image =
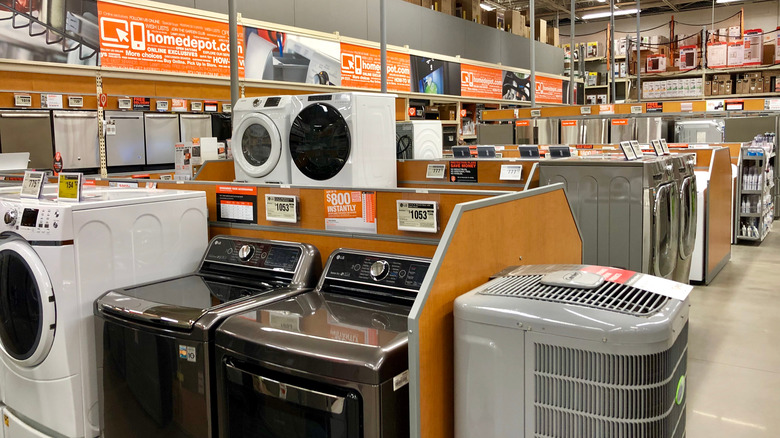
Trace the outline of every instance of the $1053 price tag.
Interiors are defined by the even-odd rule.
[[[398,230],[419,232],[434,233],[438,232],[438,227],[437,214],[438,206],[437,202],[431,201],[409,201],[397,200],[397,218]]]
[[[296,223],[298,222],[298,198],[294,196],[267,194],[265,196],[266,216],[266,220],[275,222]]]
[[[83,174],[79,173],[60,173],[58,181],[58,200],[78,202],[81,198],[82,188],[82,180]]]

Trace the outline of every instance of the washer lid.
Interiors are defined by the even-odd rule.
[[[52,285],[43,263],[37,254],[27,242],[21,239],[4,240],[0,245],[0,347],[5,355],[13,362],[23,367],[33,367],[41,363],[48,355],[54,340],[56,329],[56,309]]]
[[[243,117],[232,138],[232,146],[239,151],[234,154],[234,159],[243,170],[251,177],[264,177],[273,171],[279,162],[281,155],[282,141],[280,132],[273,121],[266,115],[259,113],[254,113]]]
[[[350,158],[351,146],[351,139],[348,124],[338,109],[322,102],[312,104],[300,111],[292,123],[289,141],[290,152],[293,163],[305,176],[311,179],[321,181],[333,178],[340,172]]]

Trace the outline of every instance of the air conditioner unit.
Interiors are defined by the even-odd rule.
[[[505,270],[489,282],[457,298],[454,311],[455,361],[455,437],[498,437],[555,438],[594,437],[631,438],[641,437],[672,438],[685,437],[685,385],[688,343],[689,286],[652,276],[617,269],[578,265],[539,265]]]

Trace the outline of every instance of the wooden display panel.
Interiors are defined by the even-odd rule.
[[[67,104],[67,96],[83,96],[83,107],[78,109],[97,109],[96,86],[95,75],[61,75],[7,71],[2,71],[2,81],[0,81],[0,108],[14,108],[14,94],[30,94],[32,98],[32,108],[41,108],[40,93],[63,94],[64,109],[69,108]]]
[[[509,266],[530,264],[581,263],[582,247],[581,239],[561,183],[532,191],[512,194],[460,205],[455,210],[435,254],[433,264],[410,316],[410,378],[412,437],[437,438],[451,438],[454,434],[453,408],[453,302],[456,297],[488,281],[489,276]]]
[[[539,160],[525,159],[474,159],[477,163],[477,183],[454,183],[449,180],[449,161],[472,161],[470,160],[443,160],[398,160],[397,165],[397,173],[398,187],[415,188],[455,189],[470,190],[502,190],[521,191],[533,188],[539,187],[539,178],[538,171],[534,172],[534,166]],[[500,180],[501,165],[523,165],[523,179],[519,181]],[[427,168],[429,164],[447,164],[447,170],[443,179],[426,179]]]
[[[711,159],[709,187],[706,194],[707,214],[705,221],[706,230],[702,230],[708,238],[706,242],[706,262],[705,283],[710,282],[730,258],[731,252],[731,219],[733,215],[732,206],[732,172],[729,148],[720,148],[713,151]]]
[[[194,180],[200,181],[225,182],[231,182],[235,180],[235,169],[234,161],[232,160],[226,160],[208,161],[198,168],[194,177]]]

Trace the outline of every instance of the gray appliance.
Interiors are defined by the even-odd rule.
[[[216,349],[218,370],[220,437],[340,437],[393,438],[409,436],[409,387],[405,378],[408,372],[408,314],[430,265],[430,260],[403,256],[341,249],[332,253],[316,290],[229,318],[217,331]]]
[[[515,142],[519,145],[525,145],[538,144],[545,145],[558,144],[559,136],[559,120],[551,118],[541,118],[537,119],[517,120],[515,130]]]
[[[667,158],[647,158],[636,161],[626,161],[620,156],[589,156],[566,158],[540,162],[540,185],[546,185],[561,182],[565,185],[567,197],[582,234],[584,263],[606,266],[613,266],[667,278],[671,278],[678,258],[678,189],[671,166]]]
[[[722,143],[724,140],[724,131],[725,125],[723,119],[706,119],[702,118],[698,119],[688,118],[690,119],[681,119],[675,120],[674,133],[676,143],[693,144],[699,144]]]
[[[568,265],[531,265],[505,269],[487,283],[458,297],[454,304],[454,438],[554,437],[681,438],[686,436],[688,324],[690,299],[668,298],[667,287],[646,274],[620,273],[598,266]]]
[[[14,111],[9,110],[0,112],[0,149],[3,153],[20,152],[30,152],[30,158],[29,167],[35,169],[52,169],[54,154],[52,134],[51,116],[49,111],[20,110]]]
[[[217,437],[216,396],[213,349],[215,329],[227,317],[270,302],[291,297],[314,285],[320,264],[319,252],[311,245],[217,235],[210,243],[198,270],[192,274],[110,291],[96,301],[95,308],[99,367],[102,371],[99,381],[103,435],[117,437],[138,436],[140,430],[145,438],[192,437]]]
[[[515,144],[514,131],[514,125],[510,124],[478,124],[476,128],[477,136],[477,144],[484,145],[508,145]]]
[[[690,271],[697,230],[697,218],[698,212],[696,176],[694,172],[696,159],[696,154],[678,154],[670,156],[671,162],[678,187],[679,213],[677,217],[679,221],[678,229],[679,233],[678,254],[678,260],[672,276],[673,280],[683,283],[688,283],[690,278]]]
[[[188,142],[192,141],[192,138],[212,137],[212,119],[210,114],[180,114],[180,137],[182,142]]]
[[[610,120],[605,118],[586,118],[581,121],[580,131],[581,133],[580,138],[583,140],[579,143],[588,144],[609,144],[609,126]]]
[[[669,120],[662,117],[636,117],[637,136],[636,138],[640,144],[650,144],[652,140],[664,139],[669,140],[668,133]]]
[[[637,122],[635,118],[615,118],[610,121],[610,142],[614,144],[619,144],[620,142],[627,141],[637,140]]]
[[[535,120],[531,119],[525,119],[523,120],[517,120],[515,123],[515,140],[518,145],[526,145],[537,144],[536,139],[536,129]]]
[[[146,157],[146,164],[150,165],[165,164],[170,164],[174,163],[175,157],[175,144],[180,142],[179,121],[179,115],[168,113],[144,113]]]
[[[63,170],[68,171],[76,169],[100,168],[97,111],[53,111],[54,135],[55,151],[60,153],[63,163]]]
[[[573,118],[560,119],[560,134],[561,144],[571,145],[582,144],[581,130],[582,120]]]
[[[112,135],[106,134],[106,150],[107,166],[123,166],[146,165],[143,112],[106,111],[105,116],[106,122],[112,126],[112,131],[115,127],[115,131]]]
[[[724,142],[751,142],[757,135],[767,133],[774,133],[778,132],[778,116],[768,114],[760,117],[731,117],[724,120]]]

